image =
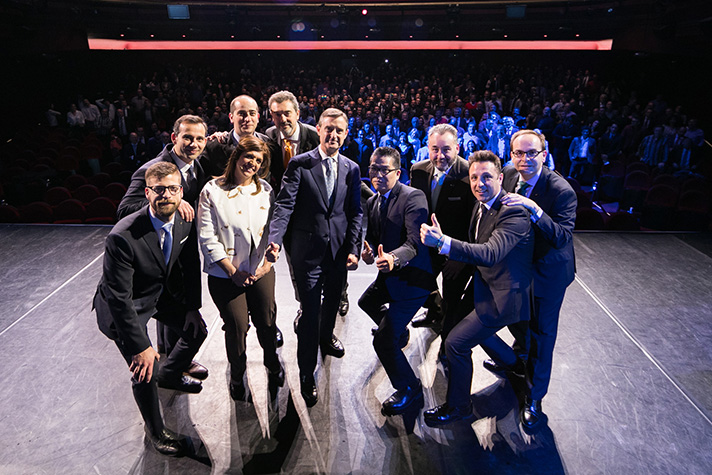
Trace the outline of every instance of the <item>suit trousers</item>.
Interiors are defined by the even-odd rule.
[[[184,330],[186,309],[184,305],[169,298],[160,298],[157,313],[152,317],[160,322],[172,332],[179,337],[173,348],[160,365],[160,369],[158,374],[160,378],[173,379],[180,378],[183,372],[187,370],[207,335],[199,331],[196,337],[193,334],[194,330],[191,326],[188,330]]]
[[[474,310],[472,311],[450,331],[445,342],[445,349],[449,370],[447,400],[448,405],[455,407],[464,407],[470,405],[470,393],[473,375],[472,349],[480,344],[489,356],[508,365],[513,365],[516,361],[516,356],[510,347],[495,334],[503,327],[499,326],[494,327],[485,325],[479,318]]]
[[[268,370],[275,373],[281,369],[275,347],[276,325],[276,309],[274,293],[275,283],[275,273],[273,268],[253,285],[245,287],[239,287],[233,283],[231,279],[208,275],[208,285],[210,294],[222,317],[226,349],[232,381],[241,382],[246,369],[246,340],[250,318],[256,329],[258,340],[264,351],[263,361]]]
[[[298,344],[297,349],[297,358],[301,376],[312,376],[316,367],[319,345],[320,341],[329,341],[333,333],[341,295],[346,278],[346,257],[340,257],[337,263],[328,251],[319,266],[311,268],[303,268],[292,261],[296,285],[302,309],[302,313],[297,325]]]
[[[565,293],[565,289],[559,293],[543,296],[534,296],[534,309],[529,327],[531,334],[531,346],[527,363],[528,383],[531,398],[537,400],[542,399],[547,393],[551,375],[553,362],[553,352],[557,336],[559,316]]]
[[[380,273],[378,278],[368,287],[359,300],[359,307],[379,326],[374,336],[373,346],[395,390],[401,390],[417,385],[418,379],[400,347],[400,338],[405,331],[407,325],[426,300],[428,294],[405,300],[393,300],[386,287],[384,278]]]

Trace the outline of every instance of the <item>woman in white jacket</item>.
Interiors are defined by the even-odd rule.
[[[264,364],[267,368],[270,393],[274,396],[284,382],[284,371],[276,353],[275,341],[276,327],[276,310],[274,294],[275,274],[270,263],[264,257],[267,244],[267,233],[274,200],[272,188],[264,179],[269,170],[270,157],[267,145],[256,137],[246,136],[241,139],[228,161],[224,174],[208,182],[203,189],[199,200],[198,223],[200,245],[204,258],[204,270],[208,275],[209,290],[224,322],[225,341],[231,376],[230,393],[233,400],[244,400],[246,394],[244,377],[246,368],[246,337],[250,316],[256,329],[259,342],[264,351]]]

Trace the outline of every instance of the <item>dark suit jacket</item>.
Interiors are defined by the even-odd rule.
[[[375,194],[367,200],[366,211],[368,222],[366,240],[376,254],[379,243],[383,245],[384,252],[391,252],[400,259],[400,268],[387,273],[379,272],[378,278],[384,280],[392,300],[410,299],[428,294],[437,287],[431,264],[428,248],[423,245],[420,239],[420,225],[428,220],[427,205],[424,194],[419,190],[397,182],[389,195],[385,223],[382,228],[379,212],[379,195]]]
[[[358,166],[346,157],[339,154],[337,178],[335,184],[333,205],[329,204],[319,151],[316,148],[310,152],[298,155],[292,158],[284,175],[281,189],[276,199],[275,208],[269,230],[269,241],[282,245],[288,225],[290,229],[288,249],[294,269],[310,269],[318,266],[328,251],[336,261],[345,260],[349,253],[359,256],[362,212],[360,197],[361,193],[361,184]]]
[[[273,187],[276,191],[280,190],[282,178],[285,172],[284,166],[280,133],[276,126],[272,126],[265,131],[266,136],[278,145],[278,150],[272,158],[270,168]],[[299,135],[299,146],[300,154],[305,153],[314,149],[319,146],[320,142],[319,136],[316,128],[310,125],[300,122],[299,125],[300,130]]]
[[[228,161],[235,149],[237,144],[232,130],[230,130],[228,142],[223,144],[216,140],[208,141],[204,151],[200,158],[200,163],[208,177],[217,177],[223,174]],[[270,152],[270,158],[272,162],[276,158],[281,161],[282,155],[278,144],[265,135],[255,131],[255,137],[260,139],[268,145]],[[265,180],[270,181],[268,176]]]
[[[486,326],[501,327],[523,320],[529,320],[532,273],[532,259],[534,247],[534,237],[528,212],[522,206],[507,206],[502,204],[501,199],[505,194],[502,190],[489,211],[483,214],[480,223],[478,236],[475,241],[476,207],[471,220],[469,242],[453,239],[449,255],[451,259],[473,264],[477,267],[473,276],[474,304],[478,317]]]
[[[563,292],[574,279],[575,269],[575,259],[572,234],[575,224],[577,201],[576,194],[566,180],[555,172],[543,167],[540,177],[529,196],[543,209],[543,216],[533,225],[535,236],[534,261],[534,295],[541,296],[555,292]],[[512,167],[506,167],[503,172],[503,189],[513,192],[519,180],[519,173]]]
[[[111,339],[121,339],[132,354],[137,354],[151,346],[146,330],[147,321],[162,307],[178,303],[184,306],[186,310],[198,310],[201,306],[200,260],[192,224],[185,222],[176,212],[173,230],[173,246],[168,265],[165,264],[158,234],[153,227],[147,206],[117,222],[106,240],[102,275],[94,299],[98,325],[101,331]],[[182,318],[185,314],[174,317]]]
[[[172,145],[167,145],[157,157],[141,166],[132,176],[131,182],[126,193],[119,204],[116,216],[120,219],[144,207],[148,204],[145,194],[146,181],[145,180],[145,173],[148,168],[154,164],[163,161],[176,164],[169,153],[172,149]],[[195,165],[196,178],[197,182],[196,190],[188,190],[185,180],[181,179],[184,190],[183,200],[192,204],[196,209],[200,192],[207,181],[207,177],[198,160]]]

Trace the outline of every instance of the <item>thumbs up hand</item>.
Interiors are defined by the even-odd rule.
[[[377,251],[377,257],[375,261],[377,268],[382,272],[387,273],[393,270],[394,265],[393,262],[393,255],[390,253],[384,253],[382,244],[379,244]]]
[[[433,225],[429,227],[426,223],[422,223],[420,232],[421,242],[425,245],[429,247],[436,247],[439,241],[443,235],[438,220],[433,212],[431,219],[432,218]]]
[[[364,246],[361,255],[362,261],[368,265],[370,265],[374,263],[374,255],[372,249],[366,240],[365,242],[364,240]]]

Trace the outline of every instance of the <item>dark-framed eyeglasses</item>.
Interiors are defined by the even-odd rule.
[[[155,193],[160,196],[164,194],[167,190],[170,195],[174,196],[182,189],[182,185],[177,185],[163,186],[159,185],[153,186],[147,186],[146,187]]]
[[[368,169],[369,174],[371,175],[383,177],[387,176],[390,173],[398,170],[400,169],[394,168],[393,169],[387,168],[369,166]]]
[[[523,158],[525,155],[527,159],[532,159],[536,157],[541,153],[544,151],[542,150],[537,150],[534,149],[526,151],[519,150],[515,150],[511,151],[511,155],[516,158]]]

